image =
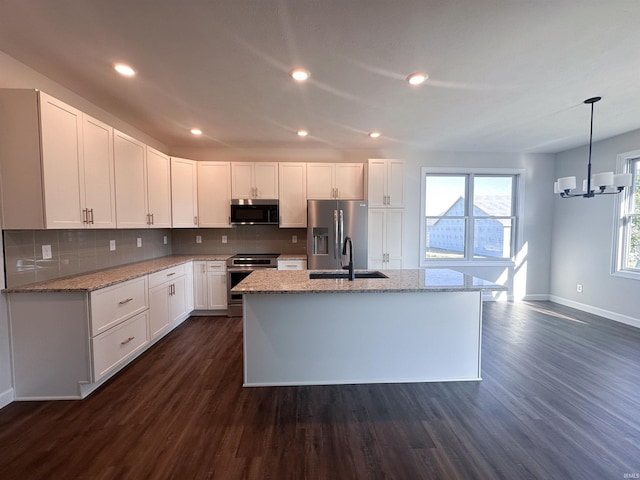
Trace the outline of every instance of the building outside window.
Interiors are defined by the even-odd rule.
[[[633,158],[623,158],[624,170],[633,174],[632,186],[626,190],[625,195],[621,202],[618,229],[618,245],[616,263],[616,271],[629,274],[634,277],[640,278],[640,155]]]
[[[424,265],[431,265],[448,261],[455,262],[511,262],[515,254],[519,174],[505,173],[442,173],[423,169],[423,186],[424,218],[421,243],[422,253],[420,262]]]

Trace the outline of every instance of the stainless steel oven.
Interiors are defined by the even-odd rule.
[[[280,254],[237,254],[227,260],[227,283],[228,289],[227,293],[228,297],[228,316],[242,316],[243,311],[242,294],[232,293],[231,289],[237,285],[255,270],[268,268],[277,269],[277,259]]]

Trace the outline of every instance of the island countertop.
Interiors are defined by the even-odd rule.
[[[231,292],[247,294],[337,293],[421,292],[506,291],[507,287],[499,285],[489,281],[449,269],[439,268],[428,268],[426,269],[384,270],[383,273],[389,278],[375,279],[358,279],[351,281],[344,279],[309,279],[310,270],[292,271],[280,271],[265,269],[255,271],[233,288]]]

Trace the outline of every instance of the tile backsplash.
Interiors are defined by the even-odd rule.
[[[304,254],[306,250],[306,229],[281,229],[276,226],[241,226],[219,229],[181,229],[59,230],[4,230],[5,275],[7,288],[84,273],[174,254],[215,254],[262,253]],[[51,245],[51,259],[43,259],[42,245]],[[110,250],[110,240],[115,240],[116,250]],[[196,236],[201,236],[201,243],[196,243]],[[292,243],[292,236],[297,236],[297,243]],[[137,246],[137,238],[141,239],[141,247]],[[228,243],[221,243],[224,235]],[[166,235],[168,244],[163,243]]]
[[[172,251],[171,229],[111,230],[97,230],[4,230],[5,275],[7,288],[84,273],[169,255]],[[51,245],[51,259],[43,259],[42,245]],[[114,239],[116,249],[112,251],[109,244]],[[141,247],[137,246],[138,239],[141,239]],[[163,243],[166,236],[167,244]]]
[[[233,228],[213,229],[172,229],[172,250],[174,254],[215,253],[224,254],[253,253],[306,254],[306,229],[282,229],[276,226],[266,225],[255,226],[247,225],[239,225]],[[292,236],[297,236],[297,243],[292,243]],[[197,243],[196,236],[201,236],[201,243]],[[228,243],[222,243],[223,237],[225,235]]]

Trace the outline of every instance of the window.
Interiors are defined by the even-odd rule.
[[[626,190],[620,205],[619,226],[618,230],[619,234],[617,266],[618,271],[629,273],[632,277],[640,276],[640,157],[624,159],[624,170],[633,174],[632,186]]]
[[[421,243],[421,263],[432,265],[439,262],[510,262],[515,255],[515,237],[517,218],[517,206],[519,173],[443,173],[423,168],[423,204],[424,218]]]

